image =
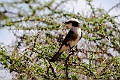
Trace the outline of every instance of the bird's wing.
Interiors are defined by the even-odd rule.
[[[62,53],[64,51],[74,46],[74,45],[70,46],[70,44],[74,41],[76,41],[75,44],[76,44],[76,42],[78,41],[75,40],[79,37],[77,37],[78,35],[79,34],[72,32],[74,31],[70,30],[63,41],[61,46],[57,53],[52,57],[53,58],[49,60],[52,62],[55,62]],[[78,40],[79,40],[80,39],[78,39]]]
[[[61,48],[63,47],[68,47],[69,49],[70,44],[67,42],[69,41],[71,37],[74,33],[72,30],[70,30],[63,41],[61,46],[58,52],[60,51],[61,53]],[[67,45],[68,46],[66,46],[66,45]],[[64,48],[64,49],[65,49],[66,48]],[[62,49],[62,51],[63,51],[63,50]]]
[[[69,42],[71,36],[74,32],[71,30],[70,30],[63,41],[61,46],[58,51],[52,58],[53,59],[50,59],[51,62],[55,62],[62,53],[64,51],[68,49],[70,47],[65,45],[71,45],[67,42]]]

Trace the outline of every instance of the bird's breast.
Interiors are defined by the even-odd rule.
[[[71,46],[72,47],[76,45],[78,42],[80,37],[78,35],[77,38],[75,40],[71,41],[70,47]]]
[[[74,27],[76,28],[72,28],[72,31],[75,33],[71,36],[75,39],[72,41],[71,42],[71,46],[70,44],[71,47],[75,46],[78,42],[81,36],[81,29],[78,27]]]

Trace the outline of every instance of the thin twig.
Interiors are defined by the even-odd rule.
[[[68,55],[68,56],[65,61],[65,64],[66,68],[65,68],[66,80],[68,80],[69,79],[68,74],[68,63],[70,56],[74,54],[74,51],[71,51],[72,53]]]
[[[96,75],[89,69],[85,66],[74,62],[75,63],[67,64],[69,65],[73,65],[74,64],[76,66],[80,66],[84,68],[88,71],[89,71],[92,76],[94,76],[94,79],[96,79]]]
[[[53,74],[53,78],[54,76],[56,79],[56,75],[53,67],[49,61],[49,63],[50,65],[47,71],[48,72],[49,72],[49,68],[51,68]]]
[[[120,6],[120,1],[119,3],[109,9],[107,13],[108,13],[114,9],[115,8],[119,6]]]

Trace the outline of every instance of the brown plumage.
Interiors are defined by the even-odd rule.
[[[80,26],[80,24],[78,20],[76,19],[71,19],[66,22],[64,23],[69,25],[68,26],[72,28],[70,30],[63,41],[61,46],[58,51],[52,58],[53,59],[50,59],[51,62],[55,62],[64,51],[70,48],[71,49],[72,48],[77,44],[81,37],[81,29],[79,28]]]

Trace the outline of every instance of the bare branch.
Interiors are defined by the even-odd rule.
[[[114,9],[119,7],[120,5],[120,1],[119,3],[109,9],[107,13],[108,13]]]

